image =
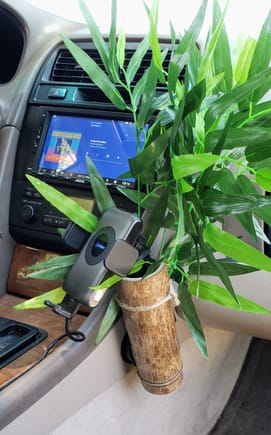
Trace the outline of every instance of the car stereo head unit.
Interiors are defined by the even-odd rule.
[[[65,252],[69,250],[61,238],[59,230],[68,227],[68,219],[46,201],[41,196],[26,179],[25,174],[29,173],[42,179],[76,201],[80,204],[86,204],[87,210],[95,212],[95,203],[89,181],[86,156],[90,157],[111,191],[112,196],[117,207],[133,213],[137,206],[125,196],[120,194],[115,187],[122,186],[132,189],[136,188],[136,180],[129,175],[124,178],[120,176],[129,172],[129,159],[135,156],[138,148],[142,147],[147,126],[142,133],[139,143],[137,143],[135,126],[132,120],[131,114],[109,110],[94,110],[76,107],[63,107],[30,105],[28,109],[23,124],[18,146],[12,188],[10,211],[10,233],[18,243],[30,244],[35,247]]]
[[[133,188],[135,185],[135,179],[130,177],[126,178],[120,177],[129,171],[129,158],[136,156],[137,149],[142,147],[144,139],[144,132],[143,131],[138,145],[136,142],[136,133],[134,123],[130,120],[114,116],[106,117],[91,116],[57,113],[47,113],[47,123],[46,121],[31,172],[48,177],[60,178],[72,181],[70,182],[81,183],[88,182],[88,171],[86,161],[86,156],[89,156],[95,165],[98,171],[108,185],[121,185]]]

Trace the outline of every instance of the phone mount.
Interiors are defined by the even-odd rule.
[[[77,312],[81,303],[91,308],[97,306],[103,293],[97,298],[98,292],[90,288],[99,285],[108,273],[114,273],[121,276],[126,276],[138,259],[141,245],[140,242],[140,233],[142,229],[142,220],[135,214],[116,208],[112,208],[105,211],[99,221],[95,230],[87,240],[80,252],[78,258],[65,279],[63,287],[66,293],[65,297],[60,304],[55,304],[49,301],[45,301],[46,305],[53,309],[54,312],[70,320]]]

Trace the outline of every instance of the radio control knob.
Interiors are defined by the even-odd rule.
[[[22,220],[26,223],[30,222],[34,220],[36,216],[36,211],[33,206],[29,205],[24,205],[21,210],[21,216]]]

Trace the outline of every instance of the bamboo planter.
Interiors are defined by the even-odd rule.
[[[182,360],[180,355],[179,344],[176,331],[174,311],[174,303],[170,291],[170,282],[166,268],[163,264],[156,272],[144,279],[138,278],[125,278],[118,285],[116,294],[118,302],[122,310],[127,331],[131,344],[132,352],[143,387],[149,392],[155,394],[167,394],[172,392],[180,386],[183,377],[182,366]]]

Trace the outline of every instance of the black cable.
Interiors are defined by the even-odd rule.
[[[85,340],[86,338],[85,334],[83,332],[76,330],[78,331],[71,331],[70,328],[71,319],[66,318],[65,321],[65,327],[66,335],[72,340],[76,342],[81,342]]]

